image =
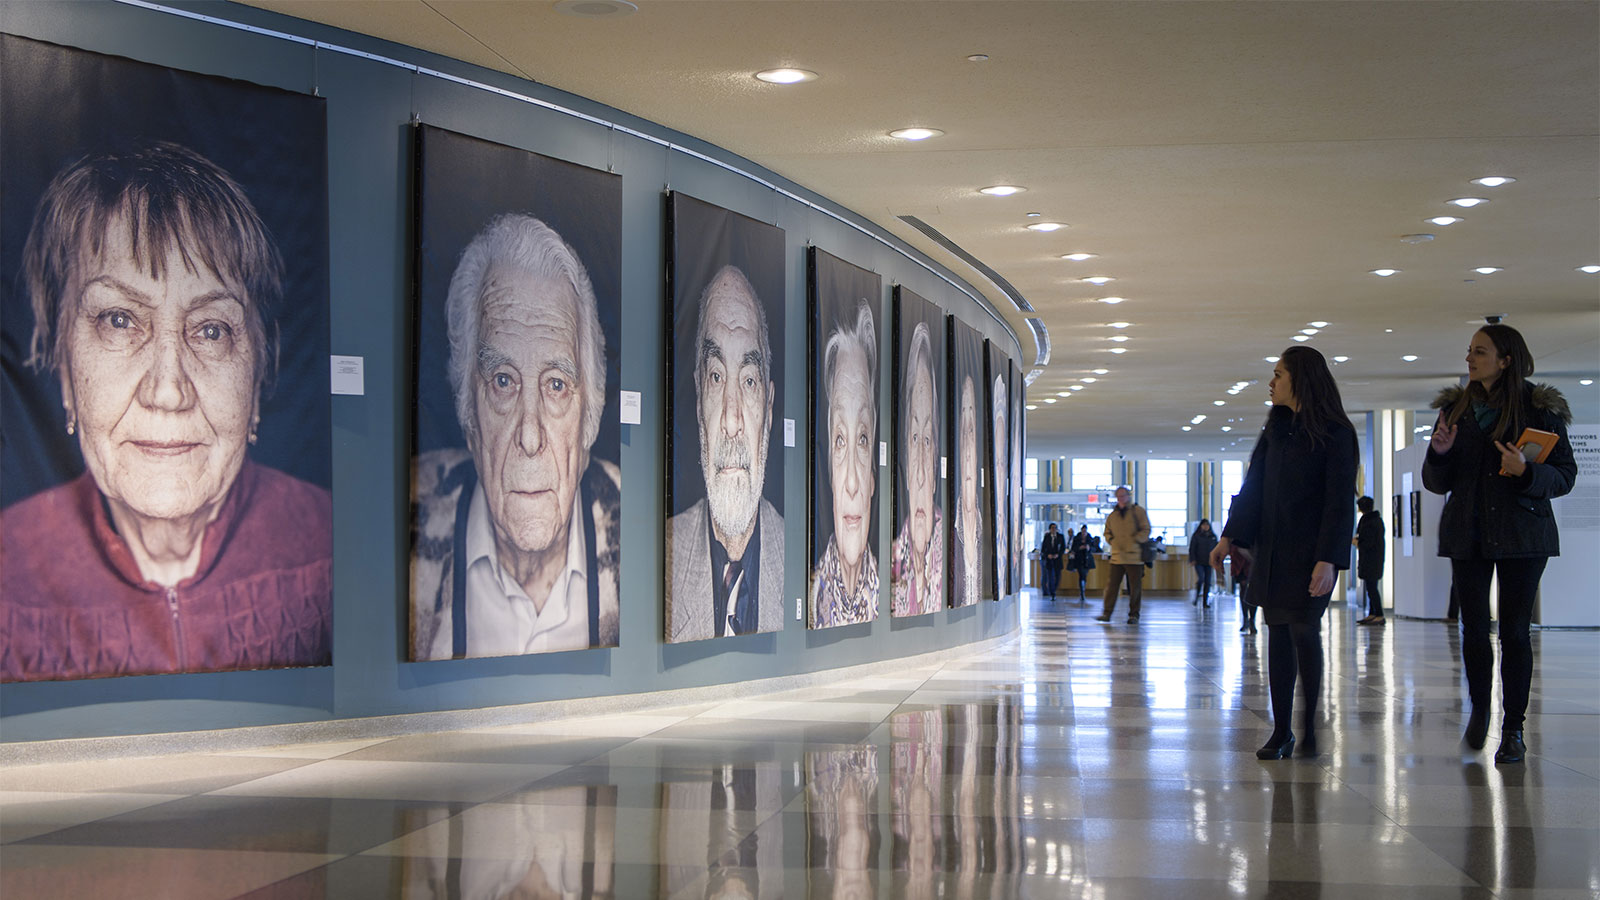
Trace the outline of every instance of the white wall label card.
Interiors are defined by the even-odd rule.
[[[634,425],[641,424],[642,405],[642,393],[638,391],[623,390],[619,392],[620,398],[620,423]]]
[[[794,419],[786,417],[783,421],[783,439],[785,447],[792,447],[796,446],[796,439],[795,432],[796,424]]]
[[[364,395],[364,357],[353,356],[330,355],[331,369],[331,393],[337,395]]]
[[[886,467],[888,462],[888,447],[887,442],[880,441],[880,467]]]
[[[941,456],[941,462],[940,466],[941,474],[941,479],[948,480],[948,456]]]

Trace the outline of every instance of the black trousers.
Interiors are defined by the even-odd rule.
[[[1494,651],[1491,646],[1489,599],[1491,579],[1498,569],[1499,589],[1498,611],[1502,685],[1503,729],[1522,730],[1529,696],[1533,664],[1530,631],[1531,617],[1539,582],[1549,558],[1541,557],[1522,559],[1490,560],[1476,558],[1452,560],[1453,585],[1459,599],[1463,661],[1473,708],[1487,713],[1491,702]]]
[[[1047,563],[1043,567],[1042,575],[1043,579],[1042,592],[1046,595],[1053,597],[1057,592],[1061,575],[1061,567]]]
[[[1380,578],[1362,578],[1367,604],[1367,612],[1369,616],[1380,617],[1384,616],[1380,588]]]

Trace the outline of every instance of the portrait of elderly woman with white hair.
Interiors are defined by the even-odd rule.
[[[448,379],[466,447],[428,450],[414,462],[411,652],[414,660],[511,655],[617,645],[620,469],[592,453],[600,431],[606,393],[605,343],[594,288],[575,250],[543,221],[522,213],[494,217],[466,246],[450,280],[445,312],[449,344]]]
[[[878,328],[872,298],[880,290],[877,276],[813,249],[814,270],[816,355],[818,366],[813,397],[813,568],[809,580],[809,628],[821,628],[868,622],[878,617],[879,579],[876,544],[877,469],[879,462],[877,390]]]
[[[91,153],[57,171],[38,202],[22,255],[20,286],[31,305],[33,328],[27,366],[59,380],[62,427],[82,452],[83,474],[8,506],[0,516],[4,569],[0,579],[0,680],[19,681],[314,665],[330,663],[331,499],[328,490],[251,460],[252,447],[262,438],[262,401],[274,381],[284,267],[268,227],[238,181],[211,160],[176,142],[143,142],[124,149]]]
[[[966,324],[952,317],[950,332],[954,399],[952,439],[955,451],[951,472],[954,508],[952,538],[952,605],[960,608],[983,600],[985,590],[983,578],[985,571],[983,492],[985,482],[982,476],[985,431],[980,426],[978,409],[983,376],[983,339]]]
[[[903,340],[904,359],[898,379],[899,441],[896,464],[899,486],[897,493],[900,525],[894,542],[891,566],[891,614],[897,616],[923,615],[945,607],[945,519],[942,511],[939,466],[941,452],[939,408],[942,354],[934,354],[934,331],[924,319],[910,325],[909,340]],[[900,334],[905,335],[909,320],[922,314],[931,319],[938,310],[919,298],[902,291],[897,298]]]
[[[991,449],[993,463],[990,475],[990,482],[994,504],[995,542],[995,580],[998,594],[1005,594],[1010,590],[1009,579],[1010,543],[1009,539],[1010,475],[1009,433],[1007,423],[1008,386],[1004,372],[1005,360],[1001,358],[997,367],[1001,373],[993,378],[990,397],[993,434]],[[991,350],[991,364],[997,355]]]

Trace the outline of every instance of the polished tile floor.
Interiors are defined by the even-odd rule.
[[[1150,596],[1140,626],[1094,623],[1097,606],[1029,601],[1022,637],[994,651],[834,687],[717,704],[513,727],[202,755],[0,769],[0,898],[100,898],[899,897],[1294,898],[1595,897],[1600,894],[1600,636],[1593,632],[1539,632],[1526,765],[1495,767],[1491,752],[1464,754],[1459,641],[1446,624],[1390,620],[1385,629],[1357,628],[1342,605],[1329,610],[1321,756],[1262,763],[1252,753],[1267,735],[1264,636],[1241,635],[1231,599],[1206,612],[1175,596]]]

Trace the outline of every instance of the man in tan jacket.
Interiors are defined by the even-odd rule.
[[[1142,601],[1142,577],[1144,569],[1142,550],[1151,530],[1147,513],[1140,505],[1131,502],[1131,494],[1127,486],[1120,486],[1115,493],[1117,508],[1106,517],[1104,536],[1106,544],[1110,550],[1110,564],[1108,569],[1103,611],[1096,621],[1109,622],[1113,613],[1122,579],[1126,576],[1130,601],[1128,623],[1133,625],[1139,621]]]

